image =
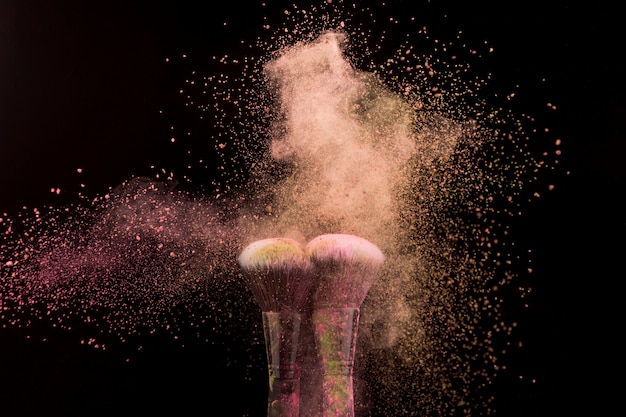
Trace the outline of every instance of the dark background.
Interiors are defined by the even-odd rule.
[[[551,130],[563,140],[561,162],[569,174],[551,178],[557,188],[536,201],[524,217],[520,239],[534,248],[533,305],[521,326],[526,346],[509,357],[509,370],[496,385],[498,416],[546,416],[576,414],[605,415],[619,401],[618,383],[623,362],[620,346],[622,261],[625,251],[626,214],[621,203],[626,189],[626,91],[624,78],[622,21],[617,7],[595,2],[450,2],[437,5],[406,0],[387,2],[424,20],[426,26],[462,29],[470,40],[489,40],[499,51],[493,60],[494,73],[507,74],[532,88],[543,75],[550,83],[539,93],[559,106]],[[164,64],[165,57],[186,53],[196,57],[218,55],[236,47],[239,39],[251,39],[257,30],[261,8],[248,2],[138,1],[0,0],[0,213],[15,214],[20,208],[69,202],[76,194],[76,183],[85,183],[87,193],[100,193],[135,174],[145,174],[150,163],[163,159],[169,150],[166,128],[157,114],[184,77]],[[212,363],[206,345],[189,347],[183,354],[167,340],[147,342],[155,345],[126,365],[117,353],[105,353],[77,344],[74,335],[51,332],[46,343],[26,338],[20,329],[0,330],[0,416],[42,416],[143,415],[158,411],[212,415],[231,402],[262,401],[264,393],[254,389],[237,374],[215,378],[224,366]],[[535,376],[537,383],[519,383],[517,375]],[[289,3],[269,2],[279,8]],[[225,399],[234,390],[236,400]],[[49,190],[60,187],[59,196]]]

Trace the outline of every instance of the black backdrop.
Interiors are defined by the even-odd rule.
[[[524,322],[526,349],[509,359],[512,371],[495,387],[501,416],[565,415],[576,412],[600,415],[617,403],[619,373],[622,357],[618,342],[621,271],[626,223],[621,203],[626,186],[626,104],[621,23],[617,7],[575,2],[451,2],[437,6],[427,2],[389,1],[389,5],[432,17],[433,24],[462,28],[470,39],[487,39],[499,47],[495,68],[523,81],[545,73],[550,79],[551,98],[560,106],[554,131],[564,140],[562,162],[571,174],[557,180],[557,189],[537,201],[526,215],[523,236],[534,248],[535,306]],[[260,8],[245,1],[215,2],[172,1],[166,2],[0,0],[0,212],[15,213],[22,207],[71,202],[79,166],[88,192],[99,193],[135,174],[142,174],[149,163],[164,157],[168,149],[166,130],[157,113],[184,75],[172,72],[164,63],[164,57],[188,52],[195,56],[219,54],[237,46],[238,39],[254,37]],[[189,347],[183,354],[169,340],[151,340],[153,345],[127,365],[119,352],[102,352],[76,343],[76,336],[49,329],[20,329],[0,329],[0,416],[145,415],[160,411],[182,415],[229,415],[229,403],[262,402],[263,393],[242,381],[241,375],[222,373],[224,366],[211,362],[211,349],[205,345]],[[521,386],[514,379],[517,374],[537,375],[538,384]],[[46,335],[47,343],[25,337],[39,331]],[[63,190],[59,196],[49,191],[57,186]]]

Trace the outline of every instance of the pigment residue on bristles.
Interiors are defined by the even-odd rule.
[[[251,243],[245,247],[238,257],[238,262],[251,289],[259,305],[264,312],[281,312],[285,311],[294,312],[300,312],[305,308],[313,282],[311,261],[306,255],[302,244],[292,239],[286,238],[266,238]]]
[[[377,246],[365,239],[351,234],[332,233],[317,236],[308,242],[305,249],[307,254],[315,266],[316,276],[316,286],[313,296],[313,308],[318,309],[326,307],[335,308],[360,308],[360,307],[373,283],[378,279],[379,271],[384,262],[385,256]]]

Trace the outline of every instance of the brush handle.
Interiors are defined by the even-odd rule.
[[[324,400],[323,411],[323,417],[354,417],[353,371],[360,311],[356,308],[326,308],[314,310],[312,316],[316,348],[321,364],[323,380],[322,384]]]
[[[269,379],[268,406],[267,417],[299,417],[300,372],[297,365],[297,355],[300,332],[301,317],[299,313],[287,312],[263,312],[262,315],[268,365]]]

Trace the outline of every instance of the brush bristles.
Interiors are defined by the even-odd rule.
[[[325,234],[315,238],[306,245],[305,252],[315,266],[318,282],[314,297],[315,307],[348,307],[359,308],[376,278],[385,258],[381,250],[376,245],[365,239],[357,236],[346,234]]]
[[[300,311],[307,302],[312,284],[312,264],[300,243],[292,239],[286,238],[270,238],[257,241],[250,244],[242,251],[238,259],[240,265],[257,302],[263,311]]]

